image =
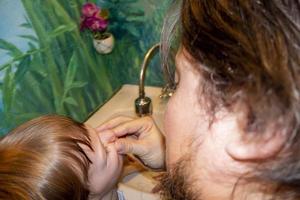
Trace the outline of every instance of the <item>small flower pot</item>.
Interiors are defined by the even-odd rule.
[[[93,38],[93,44],[97,52],[101,54],[106,54],[110,53],[113,49],[114,45],[114,37],[111,33],[107,33],[107,37],[102,39],[99,39]]]

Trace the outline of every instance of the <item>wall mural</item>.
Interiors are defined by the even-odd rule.
[[[90,1],[108,10],[108,29],[115,37],[115,46],[111,54],[100,54],[96,52],[93,46],[91,33],[86,31],[82,32],[79,28],[81,11],[81,6],[87,1],[79,0],[0,0],[0,15],[1,19],[0,26],[0,134],[4,134],[11,129],[23,122],[40,115],[54,113],[69,116],[79,121],[85,120],[92,111],[102,104],[124,83],[130,83],[137,84],[140,67],[144,55],[148,48],[159,41],[162,20],[169,1],[145,0],[100,0]],[[147,73],[147,85],[161,85],[163,81],[158,60],[157,58]]]

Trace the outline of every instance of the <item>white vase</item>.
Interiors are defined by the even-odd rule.
[[[98,53],[102,54],[106,54],[110,53],[113,49],[114,45],[114,36],[110,33],[108,33],[108,37],[104,39],[95,39],[94,37],[93,42],[93,44]]]

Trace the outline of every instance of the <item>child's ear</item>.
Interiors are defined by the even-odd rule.
[[[286,141],[286,136],[279,132],[277,132],[266,138],[267,137],[261,136],[263,137],[257,136],[256,138],[252,139],[247,139],[247,135],[246,137],[241,134],[235,138],[227,144],[226,149],[227,152],[233,159],[243,161],[265,160],[274,156],[280,151],[282,150]]]

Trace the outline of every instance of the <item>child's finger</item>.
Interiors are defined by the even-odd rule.
[[[106,130],[100,133],[98,133],[100,140],[104,146],[106,146],[110,143],[114,142],[117,138],[114,133],[114,132],[110,130]]]
[[[119,166],[123,164],[121,163],[120,162],[120,155],[118,154],[116,149],[114,145],[113,144],[109,144],[109,146],[108,144],[106,148],[107,154],[107,167],[111,169],[123,167],[121,166]]]
[[[87,129],[89,132],[89,134],[91,141],[94,141],[94,143],[99,143],[99,145],[94,145],[93,148],[93,152],[96,152],[94,153],[96,154],[92,153],[91,152],[92,156],[99,156],[102,158],[100,159],[106,159],[106,154],[104,146],[101,141],[99,137],[98,136],[97,131],[96,133],[95,129],[88,125],[86,125]]]

